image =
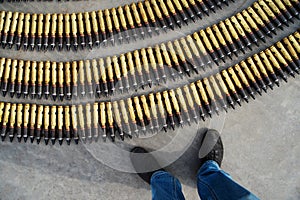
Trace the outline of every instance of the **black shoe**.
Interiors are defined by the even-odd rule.
[[[211,129],[209,129],[204,135],[202,140],[200,144],[200,148],[198,156],[200,160],[200,168],[206,161],[211,160],[212,160],[218,163],[219,166],[221,166],[221,162],[222,164],[224,150],[222,141],[219,133],[218,132],[218,131]]]
[[[165,171],[165,170],[161,168],[161,167],[153,156],[153,155],[143,148],[141,147],[136,147],[131,150],[130,158],[133,166],[137,173],[143,180],[149,184],[150,184],[151,177],[153,174],[154,173],[158,171]]]

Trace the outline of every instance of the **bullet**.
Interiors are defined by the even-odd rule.
[[[132,15],[130,11],[130,9],[129,5],[125,5],[124,8],[126,15],[127,21],[131,30],[131,34],[134,40],[136,41],[138,36],[136,31],[136,27],[135,27]]]
[[[47,14],[45,15],[44,24],[43,40],[43,46],[44,50],[47,50],[49,45],[49,37],[51,22],[51,14]]]
[[[170,95],[171,100],[176,116],[178,122],[181,127],[183,127],[184,122],[183,119],[179,105],[177,98],[176,98],[174,90],[170,90],[169,93],[169,97]]]
[[[225,83],[220,73],[217,73],[215,76],[215,77],[218,81],[218,83],[220,86],[223,92],[226,96],[227,101],[230,106],[234,109],[235,109],[234,102],[231,96]],[[237,102],[239,102],[238,100]]]
[[[67,51],[70,51],[71,47],[71,36],[70,38],[71,29],[70,16],[67,12],[64,16],[64,27],[65,39],[65,43]]]
[[[37,14],[33,14],[31,15],[31,19],[30,23],[31,21],[30,33],[29,44],[31,51],[33,51],[35,47],[36,40],[37,24]]]
[[[173,71],[173,68],[169,54],[169,53],[165,44],[163,42],[160,47],[162,51],[162,54],[164,58],[164,60],[167,66],[168,72],[168,74],[170,74],[173,80],[174,81],[175,81],[177,77],[175,71],[174,69]]]
[[[130,5],[135,21],[135,25],[136,23],[140,34],[143,40],[145,38],[145,34],[141,20],[141,19],[140,15],[138,11],[135,3],[133,3]]]
[[[9,118],[11,107],[11,103],[6,103],[5,105],[3,117],[2,121],[1,136],[2,141],[4,141],[6,137],[7,131],[7,127],[9,122]],[[1,114],[2,116],[2,113]]]
[[[117,32],[118,36],[118,40],[121,45],[123,42],[123,37],[121,33],[120,26],[119,18],[118,18],[116,9],[114,8],[112,8],[110,12],[111,12],[112,18],[114,25],[114,27]]]
[[[288,38],[292,45],[296,50],[298,54],[300,53],[299,42],[297,41],[295,36],[293,35],[289,35]]]
[[[29,115],[30,106],[29,104],[25,104],[24,109],[24,111],[23,115],[24,113],[23,124],[23,135],[24,141],[26,144],[28,137],[28,130],[29,118],[30,120]]]
[[[221,30],[221,31],[225,38],[228,43],[228,45],[230,49],[231,53],[232,51],[237,57],[237,52],[238,50],[235,43],[234,43],[230,34],[224,22],[222,20],[218,25]]]
[[[140,127],[141,125],[141,129],[144,134],[146,134],[146,128],[144,120],[144,117],[141,106],[140,105],[139,98],[137,97],[135,97],[133,98],[135,110],[137,115],[138,121],[139,122],[137,122]]]
[[[132,58],[132,54],[133,53],[129,52],[126,54],[128,69],[129,69],[131,84],[136,91],[138,87],[138,85],[136,78],[135,71],[134,63]]]
[[[2,121],[2,119],[4,112],[3,110],[5,106],[6,109],[5,104],[4,102],[0,102],[0,120],[1,124],[2,124],[4,119]],[[5,137],[5,133],[4,131],[2,136],[2,125],[1,126],[1,131],[2,141],[4,141]]]
[[[134,109],[131,98],[128,98],[127,101],[127,106],[129,113],[130,118],[131,120],[131,124],[133,127],[135,136],[138,137],[139,137],[139,131],[137,127],[137,123],[135,114]]]
[[[53,13],[55,14],[52,14],[51,21],[51,29],[49,41],[50,45],[50,49],[53,51],[56,45],[56,39],[57,23],[57,14]]]
[[[15,83],[17,76],[16,78],[17,74],[17,70],[18,60],[13,60],[11,66],[10,77],[9,92],[11,97],[13,97],[15,92]]]
[[[12,142],[14,138],[15,132],[16,115],[16,111],[17,107],[16,104],[12,104],[11,107],[9,121],[9,136],[10,142]]]
[[[23,116],[23,104],[18,104],[17,107],[17,111],[16,126],[16,133],[18,141],[20,144],[22,137],[22,132]],[[0,106],[1,108],[1,103]],[[2,107],[1,109],[3,109]]]
[[[243,9],[242,14],[245,19],[249,24],[254,31],[254,32],[264,43],[266,42],[265,37],[261,30],[258,27],[256,23],[245,9],[244,11]]]
[[[141,16],[142,21],[143,19],[143,24],[145,25],[146,29],[147,32],[150,37],[152,37],[152,27],[150,25],[148,17],[143,4],[142,2],[138,2],[137,5],[139,9],[139,12]]]
[[[299,73],[299,69],[298,65],[294,62],[291,56],[281,42],[277,42],[276,45],[277,47],[280,51],[285,60],[289,63],[287,63],[298,75]],[[296,52],[293,52],[295,56],[296,54],[297,56]]]
[[[99,32],[99,28],[97,19],[97,15],[95,11],[92,11],[90,14],[92,26],[94,41],[94,43],[96,47],[100,47],[100,41]]]
[[[11,59],[6,59],[4,72],[3,77],[3,81],[1,82],[3,82],[1,86],[2,86],[2,95],[5,97],[7,93],[8,89],[8,81],[10,76],[11,66]]]
[[[100,98],[101,93],[100,80],[99,73],[98,64],[96,59],[93,59],[92,62],[92,68],[93,76],[95,84],[97,97]]]
[[[102,102],[100,104],[100,124],[102,131],[102,138],[105,142],[107,137],[106,128],[106,117],[105,104],[106,103]]]
[[[154,127],[152,121],[151,114],[148,103],[147,104],[147,100],[145,96],[143,94],[140,98],[141,102],[142,102],[142,106],[146,120],[147,120],[146,125],[147,123],[149,128],[151,132],[152,134],[154,130]],[[155,126],[158,126],[157,121],[155,121]]]
[[[83,110],[83,105],[79,105],[77,106],[78,112],[77,111],[78,116],[78,120],[79,128],[80,138],[84,144],[85,142],[86,144],[86,129],[85,125],[87,121],[84,116],[85,114]]]
[[[188,41],[189,47],[190,47],[192,52],[193,52],[193,54],[196,58],[196,62],[198,65],[199,66],[200,66],[203,70],[205,65],[204,63],[204,59],[203,61],[202,56],[200,52],[199,52],[197,47],[195,43],[194,42],[193,37],[192,39],[191,35],[187,35],[186,37],[187,43]],[[196,70],[196,74],[199,71],[197,66],[197,70],[194,68]]]
[[[104,11],[106,23],[107,28],[108,32],[108,38],[109,38],[112,45],[113,47],[115,44],[115,42],[113,30],[112,19],[111,21],[110,13],[108,9],[105,9]]]
[[[158,114],[156,105],[155,101],[155,97],[154,97],[153,93],[150,93],[148,96],[148,97],[150,104],[150,108],[152,116],[152,118],[154,129],[156,132],[160,131],[160,128],[158,118]],[[143,103],[147,100],[146,99],[142,97],[142,101]]]
[[[6,47],[7,43],[8,32],[9,32],[12,19],[12,12],[8,11],[9,12],[6,12],[5,16],[5,20],[3,28],[2,40],[0,41],[2,41],[2,45],[3,49]]]
[[[19,12],[14,12],[12,18],[10,26],[10,35],[9,33],[7,43],[10,49],[11,49],[14,43],[15,32],[17,28],[17,25],[19,16]]]
[[[78,145],[79,140],[78,129],[77,112],[76,106],[74,105],[72,105],[71,108],[71,116],[72,130],[72,134],[76,145],[77,143]]]
[[[64,65],[64,72],[65,82],[65,86],[64,86],[66,90],[66,96],[67,100],[71,100],[72,96],[71,85],[71,67],[69,62],[66,62]]]
[[[167,42],[168,53],[169,52],[171,56],[171,58],[174,64],[172,65],[175,69],[181,78],[183,73],[182,71],[178,60],[177,55],[174,49],[172,42],[168,41],[170,42]]]
[[[168,122],[168,118],[167,120],[166,114],[163,103],[161,95],[158,91],[155,95],[156,100],[157,104],[157,107],[160,115],[159,118],[159,124],[162,124],[162,126],[165,132],[167,132]]]
[[[30,76],[30,94],[32,99],[34,99],[36,94],[36,89],[37,73],[37,65],[36,61],[32,61],[31,65]]]
[[[280,75],[284,80],[286,82],[287,82],[287,78],[283,72],[281,68],[279,63],[278,63],[276,59],[270,50],[271,49],[266,49],[265,51],[266,55],[270,56],[267,58],[270,59],[270,60],[272,64],[277,70]],[[294,73],[292,71],[288,70],[287,70],[288,74],[289,72],[291,76],[294,76]],[[288,69],[285,67],[287,66],[283,66],[286,68],[284,69]]]
[[[107,78],[106,73],[106,69],[104,65],[104,61],[101,57],[98,61],[99,66],[100,70],[101,81],[102,89],[102,90],[106,96],[108,96],[108,92],[110,91],[108,91]]]
[[[1,38],[2,40],[2,33],[4,26],[5,19],[4,21],[6,14],[6,12],[5,11],[1,11],[0,14],[0,39],[2,42]]]
[[[99,137],[99,103],[95,102],[93,105],[93,118],[92,123],[93,123],[92,128],[93,132],[92,130],[94,140],[97,142]]]
[[[48,144],[50,137],[49,139],[49,134],[50,118],[50,110],[49,106],[45,106],[44,108],[43,121],[43,130],[42,128],[43,134],[42,134],[44,137],[44,141],[47,146]]]
[[[88,94],[90,98],[94,97],[93,81],[93,78],[90,64],[90,60],[86,60],[85,63],[86,79],[87,84]]]
[[[79,42],[82,49],[84,49],[86,46],[85,34],[85,30],[83,21],[83,17],[82,13],[78,13],[77,16],[78,30],[79,34],[80,42]]]
[[[279,81],[276,74],[275,73],[275,72],[272,65],[269,60],[266,54],[264,53],[266,52],[261,51],[259,54],[260,57],[267,69],[269,73],[269,75],[277,86],[279,87]],[[283,72],[280,67],[279,73],[284,75],[285,76],[283,73]],[[255,56],[254,59],[256,58]]]
[[[221,48],[220,47],[219,43],[214,34],[211,28],[209,27],[208,26],[205,30],[213,44],[217,52],[218,56],[218,58],[223,60],[223,62],[225,62],[224,57],[225,59],[225,56]]]
[[[193,98],[190,100],[194,99],[194,101],[197,106],[199,110],[200,116],[204,122],[205,120],[205,116],[201,101],[198,92],[194,83],[191,83],[189,86],[189,87],[191,90],[194,98]],[[187,94],[188,89],[184,89]],[[188,99],[188,96],[191,97],[191,95],[187,95],[187,97]]]
[[[147,49],[148,57],[150,61],[151,68],[154,76],[154,78],[157,84],[161,83],[160,82],[160,78],[159,73],[157,68],[157,64],[155,59],[154,54],[152,47],[148,47]]]
[[[121,54],[120,57],[119,56],[122,72],[122,78],[124,81],[124,85],[127,91],[128,92],[130,88],[130,86],[128,74],[127,64],[126,59],[124,54]]]
[[[27,51],[29,43],[29,37],[30,25],[30,21],[31,17],[30,13],[28,13],[25,15],[24,24],[24,28],[23,43],[23,48],[26,52]]]
[[[206,81],[208,80],[204,79],[204,82],[206,86],[210,84],[208,83],[210,82],[212,86],[213,90],[215,93],[218,99],[217,99],[220,104],[225,111],[226,113],[227,111],[227,106],[224,100],[224,98],[219,86],[218,85],[214,77],[215,76],[210,76],[209,79],[209,82]],[[207,89],[209,93],[209,89]],[[232,103],[232,100],[231,101]],[[217,109],[216,110],[217,112]]]
[[[55,144],[56,138],[56,133],[57,119],[56,106],[51,106],[51,110],[50,125],[50,138],[53,146]]]
[[[39,105],[38,108],[37,114],[36,127],[36,136],[37,144],[39,144],[41,140],[42,134],[41,132],[43,123],[43,113],[44,107],[43,105]]]
[[[256,62],[260,72],[262,73],[264,80],[268,86],[272,89],[273,87],[273,85],[270,79],[265,67],[260,58],[257,54],[254,54],[253,56],[253,60],[250,56],[247,60],[249,64],[254,65],[254,59]]]
[[[162,14],[156,2],[156,0],[151,0],[151,5],[150,2],[147,0],[145,0],[145,4],[147,8],[149,14],[151,17],[149,10],[150,12],[150,8],[154,10],[156,16],[159,20],[162,28],[166,33],[167,30],[167,25],[163,17],[162,18]],[[158,32],[157,30],[156,32]]]
[[[24,13],[20,13],[18,19],[17,27],[15,36],[15,40],[14,44],[15,43],[17,47],[17,50],[20,50],[21,45],[22,35],[24,27]],[[0,14],[1,15],[1,12]],[[1,19],[1,16],[0,17]]]
[[[23,88],[22,92],[24,96],[24,98],[27,98],[29,91],[29,85],[30,73],[30,69],[31,63],[30,61],[26,61],[25,65],[24,76]]]
[[[63,101],[64,95],[64,64],[63,62],[59,62],[58,65],[58,88],[59,92],[58,90],[59,99],[62,101]]]
[[[186,39],[184,38],[180,38],[180,42],[185,54],[187,58],[189,63],[190,63],[190,67],[197,73],[199,72],[198,68],[198,63],[196,63],[195,59],[194,61],[193,55],[190,49],[190,46],[191,45],[188,45]],[[192,51],[196,53],[196,54],[200,52],[195,52],[196,47],[195,46],[194,47],[192,42],[190,39],[189,44],[191,44],[192,44],[191,46],[193,46],[194,50]],[[200,61],[200,66],[202,60],[199,60],[199,58],[195,57]],[[180,45],[178,43],[178,50]],[[186,67],[185,70],[186,71],[187,71]],[[174,43],[175,45],[175,40]]]
[[[123,123],[124,123],[123,125],[125,133],[131,138],[132,136],[131,127],[130,127],[128,114],[125,103],[124,104],[124,100],[121,100],[117,103],[119,103],[122,119]]]
[[[71,74],[72,72],[71,78],[72,76],[72,97],[76,99],[78,96],[78,76],[77,65],[77,61],[73,61],[72,64],[72,70]]]
[[[119,109],[119,107],[117,101],[113,101],[115,102],[112,102],[113,110],[113,116],[116,124],[116,128],[122,141],[124,141],[124,135],[123,128],[122,124],[121,113]]]
[[[57,64],[56,62],[52,62],[51,69],[51,74],[52,90],[52,97],[55,102],[57,95]]]
[[[77,51],[79,44],[78,35],[77,37],[78,32],[77,25],[77,17],[75,13],[72,13],[71,16],[71,23],[72,37],[71,35],[72,39],[72,44],[74,48],[75,51]]]
[[[184,97],[181,89],[180,88],[176,88],[176,96],[178,99],[181,110],[183,112],[185,120],[186,120],[189,125],[191,125],[191,121],[189,111],[187,107],[186,101]]]
[[[37,108],[36,104],[31,104],[30,117],[30,128],[29,126],[30,130],[29,135],[31,143],[33,143],[35,136],[36,138],[35,130],[37,118]]]
[[[44,30],[43,31],[44,23],[44,14],[40,14],[38,15],[37,28],[37,36],[36,40],[37,40],[36,44],[38,49],[38,51],[40,51],[42,47],[42,38]]]
[[[178,27],[181,28],[182,24],[181,18],[180,17],[177,13],[173,4],[173,1],[171,0],[167,0],[166,2],[168,9],[172,15],[173,18]],[[187,16],[186,18],[185,13],[182,14],[182,11],[181,14],[182,16],[183,14],[183,16],[182,20],[185,21],[187,20]],[[179,4],[181,9],[182,9],[181,5]]]
[[[142,58],[142,62],[143,68],[145,72],[144,74],[147,82],[150,88],[152,87],[152,79],[150,74],[149,63],[148,58],[146,53],[146,49],[144,48],[143,47],[140,51],[141,56]]]
[[[212,111],[211,106],[208,99],[206,92],[203,86],[203,84],[199,79],[196,83],[197,86],[200,94],[201,96],[202,101],[204,102],[204,106],[206,110],[208,115],[211,117],[212,115]]]
[[[216,24],[212,25],[212,30],[215,32],[213,33],[209,27],[209,29],[206,29],[212,32],[210,33],[213,35],[215,34],[218,39],[219,43],[220,42],[222,50],[223,50],[226,55],[230,57],[230,59],[232,59],[231,56],[231,49],[230,51],[229,47],[226,42],[220,30]]]
[[[71,139],[71,124],[70,111],[70,107],[68,106],[64,106],[64,133],[65,133],[64,135],[66,139],[67,144],[70,145]]]
[[[6,63],[6,59],[5,58],[1,58],[0,61],[0,86],[1,84],[2,81],[1,81],[3,77],[3,73],[5,68]]]
[[[108,76],[109,82],[109,88],[110,92],[109,93],[113,95],[114,95],[115,89],[114,75],[113,71],[112,62],[110,57],[107,57],[106,60],[106,68]]]
[[[86,42],[88,45],[91,50],[93,45],[92,31],[90,18],[90,14],[88,12],[84,12],[84,16],[85,28],[85,32],[87,41]]]
[[[43,94],[43,90],[44,74],[44,61],[43,63],[42,61],[38,63],[37,78],[37,95],[39,99],[41,99]]]
[[[176,54],[177,54],[180,59],[180,64],[183,68],[185,72],[189,77],[190,75],[190,71],[187,60],[186,59],[180,44],[177,39],[176,41],[175,39],[174,43],[175,49],[176,47],[176,52],[174,51],[173,53],[175,58]],[[189,61],[189,63],[192,67],[196,65],[195,62],[193,64],[193,60]],[[179,66],[179,63],[178,64]]]
[[[86,104],[85,109],[85,114],[86,126],[85,130],[87,139],[89,142],[90,143],[91,143],[93,138],[92,131],[92,119],[91,106],[88,102],[88,104]]]
[[[86,95],[85,88],[85,76],[86,78],[84,68],[84,63],[81,59],[78,64],[78,68],[79,84],[79,92],[82,98],[83,97]]]
[[[209,82],[208,78],[204,78],[202,81],[204,85],[203,88],[203,89],[201,87],[202,91],[204,89],[205,86],[205,91],[206,91],[210,100],[209,103],[216,113],[218,116],[219,112],[219,109],[217,105],[214,93]]]
[[[155,45],[155,53],[157,60],[157,62],[159,70],[159,74],[161,74],[161,77],[164,82],[165,83],[166,83],[167,77],[165,72],[163,60],[160,49],[159,45]]]
[[[124,36],[128,44],[130,42],[130,38],[129,31],[128,31],[126,19],[124,14],[123,9],[120,5],[117,9],[118,11],[120,22],[121,25],[123,30]]]

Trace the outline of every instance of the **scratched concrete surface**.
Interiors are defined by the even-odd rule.
[[[116,170],[131,171],[128,158],[117,150],[123,150],[128,151],[133,145],[141,145],[153,149],[158,149],[168,146],[173,150],[158,155],[160,162],[165,163],[173,163],[166,168],[181,180],[186,199],[198,199],[196,188],[195,175],[197,168],[197,142],[199,138],[195,130],[199,128],[208,127],[218,129],[221,133],[225,147],[225,155],[223,167],[235,179],[262,199],[300,199],[300,163],[299,159],[300,155],[300,82],[298,75],[296,79],[290,78],[288,83],[281,82],[281,86],[246,104],[241,107],[202,123],[181,129],[175,132],[161,133],[150,138],[137,139],[124,143],[109,144],[98,143],[93,145],[49,146],[32,144],[0,143],[0,200],[13,199],[108,199],[151,199],[150,187],[139,179],[137,175]],[[90,51],[72,52],[27,52],[11,50],[0,50],[0,56],[22,59],[49,60],[61,61],[85,59],[122,53],[127,51],[180,37],[183,34],[189,34],[201,28],[217,22],[248,6],[252,1],[236,1],[229,9],[225,7],[222,11],[196,23],[173,32],[132,44]],[[95,1],[56,3],[7,3],[0,5],[1,10],[32,12],[68,12],[87,11],[113,7],[133,0],[119,1]],[[255,53],[265,48],[279,39],[296,30],[299,26],[299,20],[289,28],[278,32],[277,36],[268,40],[267,44],[260,44],[260,48],[254,48]],[[254,53],[248,50],[245,55],[234,59],[233,64]],[[231,64],[230,60],[226,60],[225,67]]]

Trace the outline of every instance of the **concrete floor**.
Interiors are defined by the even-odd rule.
[[[299,159],[300,155],[300,101],[300,80],[298,75],[296,79],[290,78],[288,83],[281,82],[281,86],[246,104],[241,107],[202,123],[167,133],[160,133],[150,138],[136,139],[123,143],[118,142],[114,144],[101,142],[91,145],[51,146],[10,143],[0,143],[0,199],[134,199],[151,199],[150,188],[137,175],[127,172],[132,172],[132,167],[129,162],[128,151],[133,145],[140,145],[156,150],[159,161],[165,165],[172,164],[166,168],[181,180],[186,199],[198,199],[197,195],[195,174],[197,170],[197,155],[199,136],[195,130],[206,127],[220,130],[225,147],[225,153],[223,168],[232,175],[232,177],[262,199],[300,199],[300,163]],[[112,51],[116,54],[152,44],[154,40],[148,39],[135,44],[125,45],[120,48],[112,48],[81,52],[76,54],[72,52],[54,52],[36,53],[10,50],[1,50],[0,56],[22,59],[32,59],[33,55],[38,59],[62,60],[81,59],[110,55]],[[1,10],[17,10],[42,12],[46,10],[50,12],[75,12],[82,9],[89,10],[101,9],[119,5],[119,1],[102,0],[101,3],[94,1],[85,2],[83,7],[82,2],[55,4],[57,3],[44,3],[42,7],[40,3],[25,3],[4,4],[0,5]],[[178,37],[178,34],[187,34],[220,20],[249,5],[253,1],[238,1],[229,9],[224,9],[217,15],[213,15],[205,20],[199,21],[193,26],[188,26],[178,32],[168,34],[168,40]],[[267,44],[261,44],[259,48],[254,48],[255,53],[265,48],[275,41],[299,28],[299,20],[293,26],[279,33],[276,37],[268,40]],[[254,53],[249,51],[244,55],[231,62],[236,62]],[[155,42],[166,41],[166,35],[154,38]],[[226,65],[232,64],[228,60]]]

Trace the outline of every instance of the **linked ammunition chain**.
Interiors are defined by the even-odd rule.
[[[257,94],[261,95],[261,90],[267,91],[267,87],[273,89],[273,84],[279,85],[279,77],[286,81],[288,76],[286,75],[295,76],[294,72],[298,73],[300,65],[299,59],[300,51],[300,40],[299,33],[296,32],[264,50],[218,73],[183,86],[181,87],[134,97],[114,101],[86,103],[75,105],[46,105],[28,104],[5,102],[0,102],[0,132],[3,142],[7,136],[12,141],[16,137],[20,143],[23,137],[25,143],[29,137],[32,143],[36,139],[38,144],[43,138],[47,145],[50,139],[53,145],[57,139],[61,145],[65,141],[69,144],[74,140],[76,144],[80,139],[84,142],[89,141],[89,142],[96,141],[101,137],[105,140],[110,139],[114,142],[117,137],[123,140],[127,137],[138,136],[148,132],[153,133],[162,129],[166,131],[185,124],[190,124],[194,121],[197,122],[220,112],[221,108],[227,112],[229,106],[234,109],[236,104],[241,105],[242,101],[249,102],[248,94],[254,99]]]
[[[180,0],[146,0],[141,2],[135,3],[121,7],[90,12],[66,14],[34,14],[5,11],[1,11],[0,16],[0,34],[1,42],[3,47],[9,46],[10,48],[15,44],[19,50],[22,45],[26,51],[29,47],[32,51],[36,46],[38,50],[50,48],[52,50],[56,47],[60,50],[65,47],[69,51],[73,46],[76,51],[79,46],[92,48],[92,46],[98,46],[102,43],[106,46],[109,39],[114,46],[116,36],[121,44],[124,39],[129,42],[132,37],[135,41],[139,36],[143,38],[147,35],[152,36],[153,32],[159,33],[161,29],[166,31],[168,27],[174,29],[175,24],[181,28],[182,22],[188,23],[191,18],[194,21],[197,17],[202,18],[202,12],[209,14],[209,9],[214,11],[215,5],[228,4],[227,0],[216,0],[212,1],[208,0]],[[280,27],[288,22],[294,16],[299,17],[300,4],[298,0],[263,0],[259,0],[238,16],[231,19],[228,26],[234,26],[234,31],[236,36],[240,35],[248,40],[252,38],[256,29],[259,35],[260,33],[259,27],[264,31],[274,30],[276,26]],[[236,40],[235,36],[231,36]]]

